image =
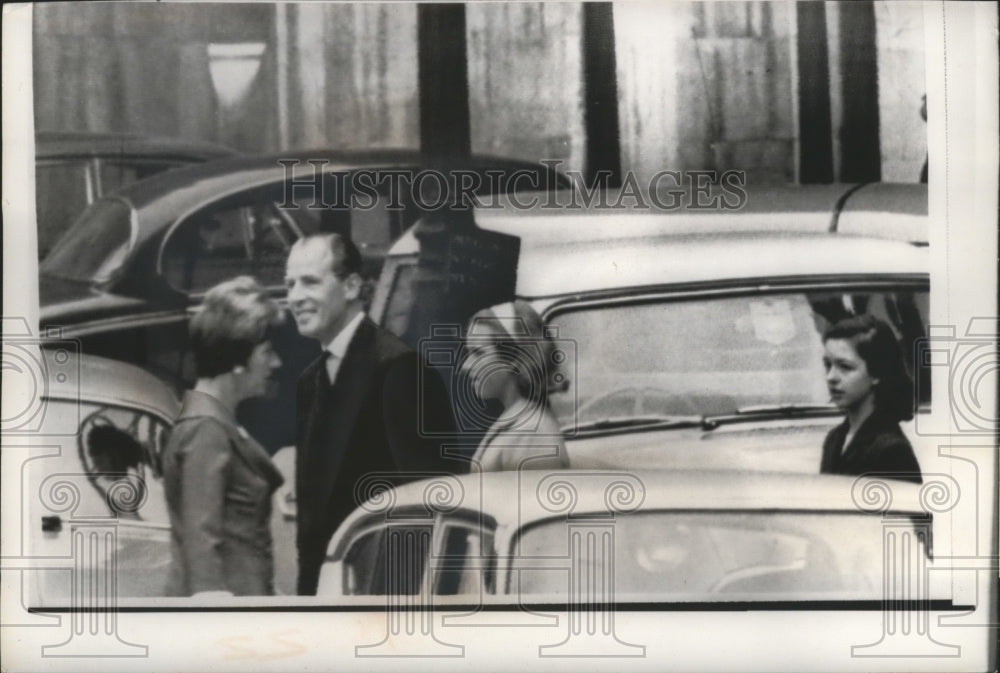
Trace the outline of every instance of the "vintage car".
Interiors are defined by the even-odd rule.
[[[75,352],[72,341],[64,341],[62,347],[5,354],[5,362],[15,358],[21,363],[16,380],[5,381],[5,392],[29,394],[33,406],[31,435],[45,440],[23,464],[24,537],[28,556],[38,560],[29,576],[36,604],[67,605],[73,587],[103,575],[113,563],[118,596],[161,596],[170,556],[169,545],[170,528],[160,469],[160,454],[180,405],[173,391],[156,377],[130,364]],[[17,384],[34,380],[42,383],[37,389]]]
[[[909,349],[926,334],[928,295],[926,218],[906,213],[853,212],[842,188],[772,189],[757,202],[751,193],[744,211],[647,214],[596,210],[482,209],[474,214],[481,230],[518,238],[515,292],[540,310],[565,356],[566,385],[551,395],[552,406],[563,425],[572,468],[607,471],[716,470],[725,472],[725,479],[705,481],[724,493],[758,472],[817,472],[823,435],[840,419],[828,401],[822,375],[820,336],[825,323],[852,312],[869,311],[891,323]],[[372,301],[371,316],[402,335],[421,337],[413,344],[429,356],[439,350],[452,352],[461,339],[461,326],[439,324],[413,309],[419,246],[410,230],[390,250]],[[290,478],[275,500],[278,588],[289,592],[294,571],[292,533],[296,506]],[[460,435],[446,439],[456,445],[483,429],[456,404]],[[93,431],[83,431],[73,450],[62,454],[84,464]],[[170,390],[151,376],[132,386],[116,386],[122,397],[136,389]],[[440,368],[453,391],[462,387],[459,361]],[[166,331],[151,329],[137,346],[154,350],[158,338],[171,347]],[[913,367],[922,404],[931,399],[921,367]],[[293,448],[274,455],[288,477],[294,464]],[[897,218],[893,227],[866,236],[864,229]],[[68,467],[95,488],[91,468]],[[935,450],[912,438],[920,459]],[[38,462],[38,483],[55,472]],[[182,317],[198,297],[193,295],[176,310]],[[119,461],[98,473],[121,474]],[[165,325],[181,318],[159,314]],[[116,428],[143,427],[124,420]],[[840,229],[853,219],[854,234]],[[94,302],[108,300],[96,289]]]
[[[439,476],[392,489],[376,474],[357,488],[367,498],[334,535],[321,579],[320,601],[381,607],[385,594],[412,596],[411,601],[461,605],[597,604],[699,602],[879,601],[883,599],[883,545],[896,543],[895,557],[924,570],[932,560],[932,518],[925,502],[948,508],[922,492],[937,487],[931,479],[923,487],[886,479],[753,472],[664,470],[523,472]],[[25,559],[30,561],[28,604],[34,607],[107,607],[162,596],[169,559],[169,526],[159,458],[179,402],[162,382],[132,365],[74,353],[69,349],[6,354],[28,380],[46,382],[25,410],[25,432],[45,439],[21,465]],[[294,592],[293,525],[275,511],[274,528],[278,590]],[[283,452],[277,462],[290,480],[292,454]],[[933,587],[934,596],[947,596],[947,588]],[[573,582],[573,578],[592,577],[593,583]],[[926,599],[908,592],[901,599]],[[95,592],[78,593],[92,582]]]
[[[371,495],[340,527],[330,543],[317,594],[324,598],[371,605],[507,606],[512,607],[587,605],[598,611],[612,605],[733,602],[758,604],[827,601],[872,603],[947,596],[948,586],[939,582],[917,588],[893,586],[895,573],[925,572],[932,563],[932,513],[921,503],[921,487],[900,481],[825,475],[642,470],[626,471],[566,471],[527,470],[437,477],[385,489],[374,478],[361,489]],[[461,617],[449,617],[444,622],[461,626]]]
[[[193,382],[194,370],[187,346],[187,319],[209,287],[239,274],[252,274],[278,297],[284,296],[284,267],[289,247],[304,233],[325,229],[349,233],[363,252],[368,276],[376,277],[387,248],[420,214],[422,205],[432,206],[466,188],[480,197],[543,186],[556,190],[568,188],[568,179],[542,164],[479,155],[443,170],[424,168],[419,152],[409,150],[374,150],[366,151],[318,151],[255,157],[236,157],[178,169],[138,182],[94,202],[66,233],[40,265],[39,289],[42,330],[58,325],[64,337],[80,340],[81,351],[137,364],[180,388]],[[291,405],[296,377],[319,350],[314,341],[300,338],[290,321],[277,346],[285,364],[278,398]],[[292,442],[291,407],[287,405],[275,418],[265,418],[256,407],[241,414],[251,432],[272,450]]]
[[[39,260],[43,259],[54,244],[83,210],[93,201],[126,185],[158,173],[178,167],[233,155],[233,150],[206,142],[193,142],[170,138],[104,133],[41,131],[35,135],[36,168],[35,173],[36,204]]]
[[[744,208],[731,211],[683,209],[668,213],[592,208],[511,207],[476,211],[475,219],[482,231],[517,239],[513,295],[531,303],[541,314],[565,362],[560,365],[563,383],[548,398],[563,430],[573,468],[715,468],[817,472],[824,435],[843,417],[829,399],[824,376],[822,334],[828,324],[853,314],[870,313],[890,323],[901,343],[918,392],[918,407],[930,405],[929,373],[917,351],[927,334],[929,295],[927,217],[919,215],[920,186],[873,185],[848,191],[834,186],[773,188],[759,194],[748,192]],[[428,312],[434,282],[443,295],[454,280],[445,275],[431,278],[419,263],[420,245],[409,231],[391,249],[372,302],[371,317],[421,350],[450,386],[460,432],[472,438],[493,420],[476,405],[461,367],[460,346],[465,325],[448,324],[450,314]],[[910,422],[903,425],[919,455],[932,459],[937,448],[915,436]]]

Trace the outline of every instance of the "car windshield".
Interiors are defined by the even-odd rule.
[[[551,406],[564,427],[587,427],[635,418],[664,420],[719,415],[789,412],[828,406],[829,400],[822,363],[823,352],[822,333],[831,323],[855,313],[871,313],[892,325],[906,352],[913,353],[914,342],[925,335],[929,299],[924,289],[905,288],[898,289],[844,290],[821,288],[817,290],[675,300],[652,299],[626,304],[590,305],[553,314],[547,322],[557,329],[557,340],[568,341],[578,360],[563,366],[569,386],[551,395]]]
[[[683,597],[699,600],[732,600],[749,596],[761,600],[793,600],[831,593],[839,599],[882,600],[884,527],[881,516],[862,513],[745,511],[694,512],[649,511],[616,517],[610,526],[567,526],[565,519],[547,521],[526,529],[515,541],[510,575],[505,579],[504,593],[519,593],[522,598],[534,595],[563,595],[583,589],[590,600],[641,601],[664,601]],[[909,533],[896,541],[913,547],[904,550],[913,559],[928,553],[923,536],[917,534],[916,526],[907,526]],[[571,585],[573,576],[603,579],[598,589],[613,592],[613,596],[593,596],[593,587]],[[573,568],[545,567],[540,559],[572,558]],[[613,534],[601,534],[603,529],[613,528]],[[601,541],[585,543],[584,538]]]
[[[105,198],[94,202],[62,237],[40,265],[40,272],[45,275],[92,283],[99,283],[108,279],[126,257],[131,241],[131,207],[116,198]]]

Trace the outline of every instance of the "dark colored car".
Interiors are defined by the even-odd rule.
[[[224,147],[202,142],[192,142],[171,138],[99,133],[42,131],[35,136],[36,172],[36,201],[39,260],[43,258],[80,213],[95,200],[124,186],[158,173],[175,168],[233,155],[234,151]]]
[[[207,288],[240,274],[253,275],[277,297],[284,297],[284,264],[291,245],[306,232],[338,231],[349,235],[361,249],[367,278],[376,279],[388,248],[416,219],[439,203],[443,188],[469,189],[478,197],[542,187],[558,190],[570,187],[567,178],[546,165],[477,155],[468,163],[433,172],[423,165],[419,152],[408,150],[320,151],[257,157],[234,157],[170,171],[133,184],[95,201],[67,232],[41,264],[39,282],[42,329],[60,326],[62,338],[79,339],[82,352],[136,363],[180,388],[194,381],[193,361],[186,343],[188,313],[199,305]],[[318,354],[318,345],[300,337],[289,320],[277,344],[284,363],[277,416],[246,412],[246,426],[272,450],[291,443],[292,387],[301,369]],[[456,185],[441,184],[441,174]]]

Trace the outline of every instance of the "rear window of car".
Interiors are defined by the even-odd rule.
[[[893,551],[907,554],[914,562],[928,554],[929,541],[916,525],[886,531],[881,516],[857,512],[809,512],[737,511],[699,512],[653,511],[619,516],[607,526],[569,526],[565,520],[552,520],[530,527],[517,538],[504,591],[522,595],[570,595],[582,590],[589,592],[587,599],[601,601],[600,592],[617,601],[664,601],[687,598],[702,601],[750,599],[773,600],[796,600],[829,594],[841,599],[881,600],[884,594],[883,547],[887,540],[901,547]],[[564,568],[542,559],[567,558]]]
[[[131,208],[121,200],[113,198],[95,200],[58,242],[39,267],[42,274],[87,282],[100,282],[108,279],[126,257],[131,244],[132,235]]]
[[[163,160],[150,160],[120,161],[102,160],[99,164],[99,172],[102,194],[108,194],[142,179],[173,168],[186,165],[187,162]]]
[[[88,162],[82,160],[73,162],[41,162],[36,165],[36,212],[38,227],[38,249],[40,258],[44,258],[75,217],[79,215],[91,201],[94,195],[94,190],[88,171]]]

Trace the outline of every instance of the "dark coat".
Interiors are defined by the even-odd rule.
[[[875,411],[864,421],[845,450],[844,443],[849,428],[846,420],[828,433],[824,441],[820,473],[849,475],[879,474],[893,478],[922,483],[919,465],[911,445],[895,421]]]
[[[270,527],[271,497],[284,480],[263,448],[239,429],[231,412],[211,396],[191,390],[187,395],[163,453],[164,485],[171,523],[171,567],[167,583],[167,595],[186,596],[204,591],[227,590],[236,595],[273,595],[273,557]]]
[[[465,463],[442,457],[440,433],[454,431],[448,398],[440,378],[429,369],[420,377],[421,358],[397,337],[365,318],[357,329],[345,353],[332,387],[328,381],[324,355],[312,363],[300,377],[297,394],[297,438],[296,445],[297,541],[299,561],[298,594],[315,595],[320,570],[329,541],[341,522],[366,498],[364,477],[377,473],[383,475],[383,481],[398,484],[434,473],[464,471]],[[436,438],[421,431],[434,428]]]

